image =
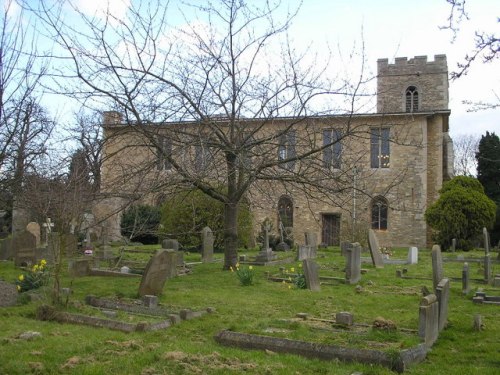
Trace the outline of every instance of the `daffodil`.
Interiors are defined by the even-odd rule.
[[[40,262],[40,266],[43,267],[47,264],[46,260],[44,259],[43,258]]]
[[[234,270],[232,266],[230,266],[230,271],[233,272],[234,272]]]
[[[21,286],[19,285],[17,285],[17,291],[20,292],[21,290]]]
[[[290,270],[292,273],[295,272],[295,268],[293,266]]]
[[[298,267],[299,265],[299,268],[302,268],[302,263],[299,263]]]
[[[37,272],[39,268],[39,267],[37,264],[33,266],[33,272]]]
[[[19,275],[18,279],[20,280],[18,281],[23,281],[24,279],[24,274],[20,274],[22,275]]]
[[[249,270],[253,270],[253,266],[249,266]]]

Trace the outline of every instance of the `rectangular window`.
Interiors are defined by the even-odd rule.
[[[172,165],[168,159],[172,153],[172,144],[171,140],[163,136],[158,136],[157,163],[157,169],[160,170],[167,170],[167,171],[172,169]]]
[[[296,142],[295,130],[291,130],[279,137],[279,141],[278,156],[278,160],[286,160],[292,158],[296,156],[295,148]],[[293,170],[295,166],[295,160],[291,160],[279,165],[288,170]]]
[[[341,169],[341,161],[342,145],[341,141],[342,135],[341,131],[337,129],[324,129],[323,132],[323,146],[325,147],[323,151],[323,163],[325,168]]]
[[[371,128],[371,147],[370,151],[371,159],[371,168],[389,168],[390,164],[390,141],[389,143],[390,129],[388,128]]]

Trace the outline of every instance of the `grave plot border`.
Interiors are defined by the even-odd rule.
[[[360,362],[360,363],[381,365],[399,373],[404,372],[409,366],[423,361],[426,357],[428,349],[424,344],[420,344],[412,348],[400,351],[397,353],[391,353],[375,350],[348,348],[339,346],[329,345],[296,340],[251,334],[241,333],[227,330],[223,330],[214,336],[215,341],[222,345],[247,349],[268,350],[274,352],[295,354],[310,358],[316,358],[326,360],[334,360],[336,359],[347,362]]]

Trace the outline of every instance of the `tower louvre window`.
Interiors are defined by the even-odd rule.
[[[406,112],[415,112],[419,110],[419,96],[417,88],[414,86],[410,86],[406,89],[405,96],[405,100]]]

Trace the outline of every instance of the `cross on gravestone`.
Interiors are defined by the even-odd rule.
[[[320,291],[320,284],[318,270],[318,266],[316,262],[310,259],[306,259],[302,261],[302,262],[305,279],[307,288],[312,291]]]
[[[368,240],[370,251],[371,256],[373,264],[376,268],[384,268],[384,265],[382,256],[379,249],[380,249],[378,240],[375,233],[372,229],[369,229],[368,234]]]
[[[48,242],[49,235],[52,231],[53,226],[54,228],[54,223],[52,223],[50,218],[47,218],[45,223],[42,224],[45,230],[45,239],[44,244],[46,245]]]
[[[207,226],[202,229],[202,262],[212,262],[213,260],[213,253],[214,249],[213,246],[214,242],[214,238],[212,230]]]
[[[432,248],[432,269],[433,275],[432,273],[434,291],[437,287],[439,283],[443,278],[443,264],[442,259],[441,250],[439,245],[434,245]]]

